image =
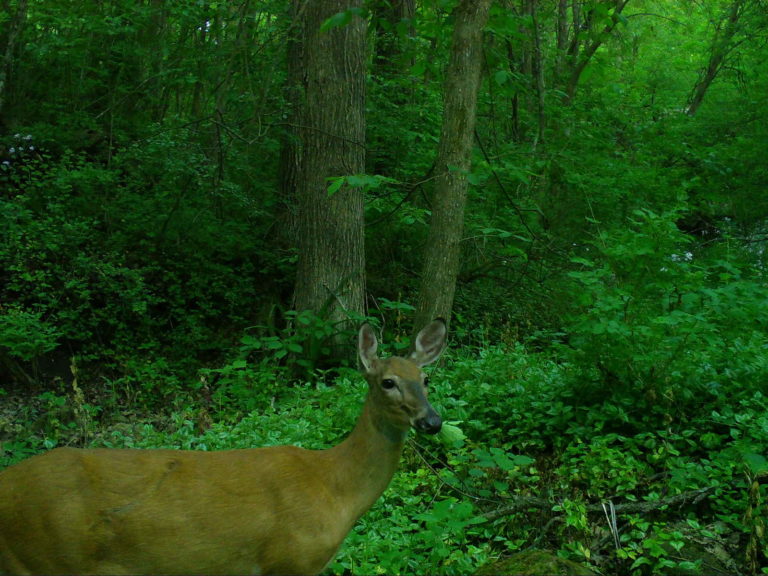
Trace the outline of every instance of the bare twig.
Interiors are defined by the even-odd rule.
[[[691,503],[696,504],[717,488],[713,486],[702,488],[685,492],[657,500],[638,502],[630,502],[614,505],[613,508],[616,514],[623,513],[646,513],[666,507],[675,506]],[[482,516],[489,520],[494,520],[514,513],[524,509],[534,508],[539,509],[550,509],[553,505],[552,501],[541,498],[526,496],[517,496],[512,499],[512,503],[492,511],[486,512]],[[603,513],[603,503],[586,505],[586,512],[591,513]]]

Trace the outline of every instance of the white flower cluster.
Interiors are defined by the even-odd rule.
[[[17,153],[21,153],[25,151],[34,151],[35,149],[34,145],[29,144],[33,138],[32,134],[27,134],[23,135],[17,132],[14,136],[14,140],[21,142],[16,146],[12,146],[8,149],[8,153],[12,155]]]
[[[31,142],[34,137],[30,134],[15,133],[13,137],[14,143],[7,148],[7,156],[14,157],[12,156],[20,157],[26,152],[33,152],[37,149]],[[0,163],[3,168],[8,168],[11,166],[13,158],[5,158]]]

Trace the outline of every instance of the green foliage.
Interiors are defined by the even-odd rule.
[[[248,220],[224,221],[215,215],[213,198],[191,194],[205,174],[204,161],[189,163],[189,151],[159,137],[142,148],[134,147],[117,156],[114,163],[123,173],[89,164],[83,156],[67,153],[58,158],[43,154],[30,165],[14,166],[8,178],[17,185],[13,195],[1,198],[3,222],[0,232],[0,257],[5,281],[1,289],[3,300],[12,304],[2,309],[0,345],[22,360],[36,359],[63,345],[78,348],[83,356],[101,359],[107,357],[130,365],[137,350],[157,351],[180,360],[189,359],[189,350],[217,349],[228,342],[217,321],[226,316],[228,326],[242,322],[255,299],[253,284],[248,279],[257,265],[244,236],[221,235],[225,229],[243,231]],[[234,210],[242,204],[235,196],[219,196],[214,202]],[[139,380],[147,375],[138,373],[128,376]]]
[[[699,540],[718,542],[748,529],[743,520],[747,495],[746,466],[754,474],[764,473],[768,401],[763,393],[744,394],[738,382],[724,383],[723,395],[740,400],[723,404],[717,396],[701,397],[701,409],[687,419],[656,426],[656,418],[617,403],[610,395],[588,397],[577,393],[581,371],[518,346],[486,348],[479,355],[453,354],[447,367],[432,372],[432,401],[445,418],[459,418],[464,442],[443,444],[418,437],[418,455],[407,447],[401,469],[380,501],[358,522],[328,572],[387,573],[420,572],[423,565],[440,574],[468,573],[499,553],[509,554],[535,543],[560,550],[561,555],[585,563],[610,554],[622,572],[640,575],[675,569],[697,572],[697,560],[684,554]],[[345,374],[330,386],[302,384],[293,387],[277,386],[273,369],[267,364],[234,364],[206,376],[213,397],[200,405],[180,405],[163,420],[119,421],[98,432],[90,442],[96,446],[211,450],[282,444],[321,448],[339,443],[349,431],[361,407],[365,390],[359,374]],[[41,419],[31,442],[4,443],[6,464],[82,433],[74,413],[75,395],[50,394],[39,398]],[[609,501],[618,504],[654,503],[668,496],[709,488],[705,503],[650,506],[643,514],[619,512],[620,548],[615,551],[598,505]],[[491,520],[485,514],[519,502],[522,497],[530,503]],[[229,383],[215,388],[215,375]],[[215,420],[201,427],[208,414]]]
[[[726,379],[732,379],[733,358],[746,346],[751,358],[737,364],[746,370],[737,377],[750,389],[756,382],[753,377],[764,372],[765,350],[746,344],[762,334],[758,313],[768,295],[764,288],[750,279],[751,271],[721,260],[708,261],[692,250],[690,239],[676,231],[676,213],[658,215],[646,210],[636,212],[626,228],[602,232],[590,246],[589,256],[573,259],[578,268],[569,274],[577,283],[579,295],[572,310],[565,354],[587,374],[594,370],[592,377],[611,382],[614,394],[633,389],[648,396],[664,410],[674,405],[678,411],[698,404],[702,397],[719,394]]]
[[[358,17],[367,18],[367,11],[363,8],[351,8],[351,9],[337,13],[329,18],[321,24],[320,31],[323,32],[327,32],[331,29],[348,25],[351,21],[353,17]]]
[[[702,562],[678,561],[673,560],[675,552],[679,552],[685,546],[685,541],[681,532],[677,530],[668,531],[665,526],[655,526],[650,522],[634,519],[629,524],[633,527],[623,538],[628,547],[620,549],[617,555],[620,559],[632,561],[630,568],[633,574],[650,573],[666,572],[675,569],[694,574],[700,573]]]
[[[695,116],[685,109],[724,32],[730,2],[706,0],[696,4],[633,0],[620,15],[608,2],[584,2],[579,23],[572,9],[560,23],[556,3],[536,2],[536,13],[494,3],[485,36],[485,85],[480,100],[450,347],[433,375],[433,402],[447,422],[441,439],[406,451],[404,467],[380,502],[357,525],[328,571],[340,573],[468,573],[488,558],[543,546],[609,574],[702,573],[708,564],[690,556],[697,540],[731,550],[751,537],[756,565],[767,555],[750,498],[765,497],[765,484],[748,484],[766,473],[768,351],[765,324],[768,120],[764,2],[745,0],[723,63]],[[315,447],[331,446],[347,433],[363,398],[361,381],[331,359],[340,328],[309,312],[290,310],[296,261],[291,188],[279,158],[291,134],[286,42],[295,31],[287,1],[268,0],[244,6],[223,2],[50,2],[25,4],[15,47],[8,32],[21,2],[6,3],[0,14],[2,44],[11,58],[0,98],[0,465],[60,444],[215,449],[286,443]],[[386,1],[340,13],[324,22],[323,31],[337,31],[357,17],[371,18],[366,108],[366,174],[338,174],[328,182],[329,195],[349,185],[365,192],[368,313],[385,331],[382,353],[403,353],[409,348],[423,246],[429,230],[443,103],[442,85],[456,2],[419,3],[414,14],[389,21]],[[615,535],[599,504],[649,504],[710,487],[700,500],[617,515]],[[565,98],[568,81],[591,43],[596,43],[571,99]],[[748,572],[741,558],[723,571]],[[73,388],[73,358],[81,371]]]
[[[470,571],[487,557],[486,548],[470,543],[476,537],[485,534],[482,518],[478,517],[472,503],[449,498],[430,503],[428,494],[419,494],[425,480],[424,474],[399,474],[386,494],[351,532],[340,552],[329,567],[329,573],[345,573],[386,574],[416,572],[426,565],[433,567],[434,574],[458,574]],[[408,510],[425,510],[414,514]],[[401,553],[405,549],[409,554]]]
[[[264,406],[289,382],[297,378],[308,377],[318,373],[322,363],[330,356],[332,338],[337,335],[333,324],[309,311],[289,311],[285,313],[290,322],[289,328],[270,335],[265,327],[254,327],[247,330],[240,340],[236,358],[221,368],[203,369],[201,373],[203,386],[208,386],[209,381],[216,389],[213,398],[219,406],[248,412]]]
[[[13,306],[6,308],[0,308],[0,346],[4,348],[13,356],[27,361],[35,359],[56,348],[58,335],[55,329],[44,321],[41,313],[36,313]]]

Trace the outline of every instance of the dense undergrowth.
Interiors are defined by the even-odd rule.
[[[758,569],[765,556],[760,509],[760,485],[768,471],[764,450],[768,444],[768,396],[732,377],[723,378],[715,393],[687,398],[670,394],[661,397],[641,396],[618,385],[610,389],[564,357],[526,351],[523,346],[487,346],[473,352],[453,350],[432,373],[433,403],[446,419],[449,433],[437,439],[413,436],[407,447],[401,468],[383,497],[352,531],[328,573],[365,574],[425,573],[466,575],[493,558],[532,547],[558,550],[558,554],[587,564],[605,574],[682,574],[747,573]],[[201,395],[195,402],[187,398],[161,415],[105,403],[105,398],[85,398],[79,383],[19,405],[8,402],[3,414],[3,466],[41,450],[64,444],[116,447],[212,450],[281,444],[321,448],[337,443],[350,431],[365,396],[365,382],[352,370],[290,387],[274,385],[274,370],[258,365],[241,365],[242,373],[227,394],[251,394],[251,410],[236,410],[230,398]],[[712,369],[702,365],[702,376]]]
[[[560,254],[556,265],[541,255],[549,270],[539,281],[511,270],[504,284],[493,278],[460,281],[450,347],[434,374],[433,401],[449,425],[443,441],[415,437],[389,490],[353,530],[328,572],[352,574],[401,573],[467,574],[488,560],[531,548],[546,548],[607,574],[756,574],[768,566],[762,506],[768,472],[768,359],[763,252],[729,244],[739,231],[721,220],[717,241],[705,242],[682,231],[679,222],[691,212],[672,206],[637,209],[613,223],[595,221],[589,239]],[[288,255],[270,252],[249,231],[259,212],[244,217],[236,194],[217,199],[218,213],[184,199],[176,190],[177,181],[205,176],[181,161],[186,152],[171,142],[156,142],[165,168],[149,163],[116,188],[111,183],[126,175],[70,156],[32,158],[4,180],[16,187],[2,200],[0,256],[3,301],[0,305],[0,368],[7,379],[0,389],[0,467],[58,445],[201,449],[290,444],[319,449],[339,442],[351,428],[365,394],[363,378],[345,368],[327,364],[327,344],[337,329],[311,313],[281,310],[274,295],[290,286]],[[390,354],[407,348],[412,306],[391,289],[377,298],[373,321],[384,326]],[[128,148],[113,158],[116,166],[144,162],[148,151]]]

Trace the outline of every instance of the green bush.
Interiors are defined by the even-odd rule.
[[[664,417],[684,416],[701,404],[702,398],[712,399],[724,390],[734,388],[733,369],[745,371],[746,381],[739,384],[750,386],[765,378],[766,347],[754,347],[762,334],[760,311],[768,295],[765,288],[751,279],[749,270],[724,261],[708,261],[693,251],[690,239],[676,230],[676,213],[658,214],[644,210],[637,211],[626,229],[605,232],[591,245],[593,255],[576,258],[573,262],[580,267],[570,274],[574,282],[573,292],[578,295],[567,328],[568,345],[562,348],[563,355],[598,386],[607,387],[609,394],[628,396],[648,403]],[[741,355],[748,349],[749,359]],[[734,353],[741,360],[734,363]]]
[[[109,167],[90,161],[82,152],[41,153],[6,167],[0,178],[13,187],[0,198],[0,301],[13,304],[0,309],[0,350],[31,363],[59,347],[99,365],[99,371],[112,378],[140,379],[146,375],[125,373],[125,368],[142,360],[122,360],[139,350],[166,357],[168,370],[189,377],[198,369],[201,358],[216,359],[231,343],[230,331],[244,325],[260,302],[256,289],[260,255],[248,231],[251,223],[236,189],[226,187],[211,195],[205,181],[212,169],[201,154],[195,155],[192,135],[172,140],[161,130],[160,135],[118,152]],[[43,141],[38,150],[54,148]],[[238,215],[223,219],[224,212]]]

